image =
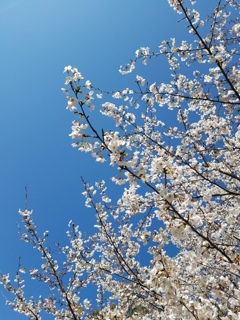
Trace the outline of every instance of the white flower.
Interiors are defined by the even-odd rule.
[[[85,87],[88,89],[92,88],[91,87],[91,83],[88,79],[85,83]]]
[[[30,210],[26,210],[28,209],[23,210],[19,209],[19,211],[18,211],[20,215],[22,215],[24,217],[29,217],[32,213],[34,211]]]
[[[63,72],[65,73],[66,72],[70,72],[72,68],[72,66],[70,65],[65,67]]]
[[[64,88],[61,88],[62,92],[66,94],[68,93],[68,90]]]
[[[115,98],[118,99],[122,97],[121,93],[118,91],[116,92],[112,95],[114,99]]]
[[[174,199],[174,194],[169,194],[171,193],[167,194],[165,198],[167,202],[168,201],[170,203],[172,203]]]
[[[234,25],[231,30],[232,32],[233,33],[234,33],[238,36],[240,36],[240,23],[238,23]]]
[[[91,305],[89,300],[88,299],[84,299],[83,303],[85,308],[88,309],[89,309]]]
[[[110,203],[111,201],[111,199],[106,196],[102,196],[102,201],[106,203]]]
[[[30,275],[33,275],[37,273],[38,271],[39,270],[35,268],[31,268],[33,269],[30,269]]]
[[[78,99],[77,99],[73,97],[68,97],[67,95],[66,99],[68,100],[68,104],[66,108],[66,109],[70,109],[68,110],[73,111],[77,109],[77,107]]]
[[[142,77],[137,75],[136,78],[136,80],[135,80],[138,84],[139,82],[141,86],[144,86],[145,82],[145,79]]]
[[[97,95],[96,93],[97,98],[102,99],[103,96],[102,93],[98,93]]]

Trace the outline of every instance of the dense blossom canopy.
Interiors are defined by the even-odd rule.
[[[96,212],[96,233],[86,238],[72,221],[69,222],[69,246],[60,248],[66,259],[61,270],[45,244],[47,232],[42,236],[38,234],[29,210],[19,210],[27,232],[21,234],[22,240],[32,243],[40,252],[44,261],[40,270],[19,268],[16,278],[17,288],[11,283],[9,275],[2,275],[1,280],[7,291],[12,292],[15,299],[7,301],[17,312],[25,314],[29,319],[41,319],[42,310],[60,319],[240,319],[239,269],[240,263],[240,236],[239,232],[240,212],[240,93],[239,48],[240,24],[236,18],[240,5],[234,0],[217,0],[215,9],[203,21],[197,9],[197,1],[167,0],[190,32],[192,41],[170,39],[162,41],[156,53],[147,47],[138,48],[135,56],[127,65],[120,68],[122,75],[132,72],[140,61],[147,66],[149,59],[165,58],[169,66],[171,79],[169,83],[161,83],[161,77],[152,84],[138,74],[131,88],[110,92],[94,87],[89,80],[85,81],[78,69],[70,66],[65,67],[67,88],[62,89],[66,95],[68,109],[76,116],[72,123],[71,137],[74,141],[73,146],[80,151],[87,152],[105,167],[107,162],[115,172],[111,179],[115,184],[116,201],[109,195],[106,181],[101,181],[92,186],[83,180],[84,187],[85,205]],[[35,300],[24,295],[24,282],[21,273],[29,272],[32,278],[46,282],[55,294]],[[114,119],[116,130],[94,126],[94,115],[100,110],[101,115]],[[90,298],[81,300],[81,290],[87,286],[96,286],[98,307]],[[178,248],[179,253],[171,258],[165,248],[170,243]],[[140,262],[139,255],[145,251],[149,258],[148,263]],[[167,110],[169,117],[164,119],[160,116]]]

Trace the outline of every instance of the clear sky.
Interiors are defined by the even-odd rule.
[[[25,199],[25,185],[28,184],[28,205],[34,212],[34,218],[39,231],[50,230],[50,241],[66,241],[65,234],[69,220],[73,219],[84,231],[91,232],[95,214],[83,207],[84,200],[81,194],[83,190],[80,178],[82,174],[89,182],[104,179],[104,170],[87,156],[70,147],[72,142],[69,136],[73,114],[66,110],[66,99],[59,88],[64,87],[65,76],[62,69],[69,64],[78,68],[87,80],[104,89],[117,90],[131,85],[132,76],[123,76],[118,72],[119,66],[126,64],[140,46],[149,46],[156,51],[162,40],[172,37],[186,38],[187,32],[183,24],[178,23],[179,16],[171,10],[166,0],[49,0],[1,0],[0,7],[0,144],[1,151],[0,162],[0,211],[1,215],[0,234],[0,272],[10,272],[13,276],[18,267],[18,257],[22,255],[22,263],[31,266],[36,260],[30,247],[20,242],[16,222],[21,220],[17,210],[24,207]],[[5,305],[4,290],[0,286],[0,320],[25,319],[25,317],[14,313]],[[167,71],[166,66],[160,65],[145,70],[145,74],[154,81],[163,82]]]

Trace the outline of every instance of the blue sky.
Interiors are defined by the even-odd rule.
[[[62,69],[69,64],[75,66],[95,85],[108,90],[120,89],[131,85],[132,76],[123,76],[118,72],[119,66],[126,64],[140,46],[148,46],[156,50],[162,40],[174,37],[184,39],[187,32],[183,24],[178,23],[179,16],[173,12],[166,1],[154,0],[124,0],[118,1],[114,0],[50,0],[0,0],[0,41],[1,45],[0,58],[0,145],[1,149],[0,166],[1,173],[0,186],[0,209],[2,222],[0,226],[0,271],[14,274],[17,269],[18,257],[22,255],[22,264],[30,265],[38,260],[32,255],[31,248],[20,242],[16,222],[21,220],[17,210],[24,207],[25,199],[25,185],[28,184],[28,204],[34,211],[34,218],[39,231],[50,230],[50,241],[65,241],[65,234],[69,220],[73,219],[85,231],[91,231],[95,215],[83,207],[84,200],[81,194],[83,190],[80,178],[81,174],[90,182],[103,179],[105,174],[101,167],[84,154],[78,152],[70,146],[72,142],[69,136],[73,116],[66,108],[65,96],[59,88],[64,87],[65,76]],[[14,313],[5,305],[3,288],[0,287],[0,320],[17,319],[25,319],[25,317]],[[154,68],[148,68],[143,71],[148,78],[163,82],[167,71],[166,66],[156,63]]]

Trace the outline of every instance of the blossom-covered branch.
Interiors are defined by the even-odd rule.
[[[239,49],[240,25],[236,12],[240,9],[236,0],[218,0],[215,9],[205,19],[197,9],[198,0],[168,0],[169,4],[181,17],[180,23],[185,25],[190,34],[186,40],[173,38],[162,41],[157,50],[152,51],[147,47],[141,47],[126,66],[119,69],[122,75],[135,72],[140,61],[147,67],[149,60],[157,61],[161,59],[168,65],[170,81],[159,78],[150,81],[136,73],[134,84],[122,90],[109,91],[93,85],[90,80],[86,81],[76,67],[69,66],[65,67],[66,78],[64,91],[67,101],[67,107],[74,115],[70,137],[74,140],[73,147],[92,156],[106,172],[107,177],[91,186],[83,178],[85,206],[96,214],[96,233],[83,237],[74,221],[69,223],[69,246],[58,247],[65,259],[61,269],[44,244],[47,234],[41,238],[37,232],[30,211],[20,211],[27,233],[22,233],[22,239],[37,248],[45,262],[39,271],[35,268],[30,270],[31,278],[46,282],[54,294],[46,298],[26,300],[18,270],[16,278],[17,288],[10,284],[9,275],[2,275],[1,280],[7,291],[12,293],[16,299],[7,301],[16,311],[23,313],[31,319],[39,319],[42,311],[54,315],[56,319],[223,319],[240,319],[240,299],[239,280],[240,258],[239,228],[240,218],[240,129],[239,118],[240,94]],[[82,293],[87,287],[96,293],[96,302],[81,298]],[[95,115],[112,119],[111,128],[97,123]],[[175,248],[176,254],[169,252],[169,245]],[[109,174],[111,181],[106,180]]]

